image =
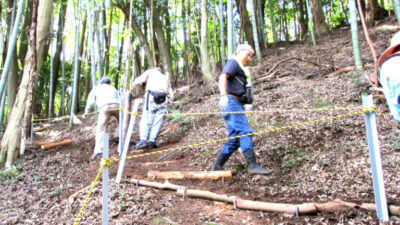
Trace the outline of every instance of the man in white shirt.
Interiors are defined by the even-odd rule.
[[[380,74],[380,81],[386,100],[387,104],[394,119],[400,122],[400,71],[399,67],[400,63],[400,32],[398,32],[392,37],[390,47],[386,49],[382,55],[379,60],[379,66],[381,67]]]
[[[103,145],[103,137],[108,123],[114,116],[117,120],[119,119],[120,101],[120,97],[118,92],[111,84],[111,79],[108,77],[104,77],[100,80],[99,84],[92,89],[88,96],[87,103],[85,108],[85,112],[82,117],[85,118],[90,111],[93,105],[97,105],[98,111],[99,111],[97,127],[96,132],[96,140],[94,152],[92,159],[102,155]],[[119,129],[117,128],[114,133],[114,139],[119,139]]]
[[[147,70],[142,74],[134,80],[131,89],[131,93],[135,87],[139,85],[146,84],[144,100],[142,117],[139,125],[140,141],[134,147],[134,149],[145,148],[143,147],[153,148],[157,147],[155,143],[162,125],[164,114],[168,111],[167,102],[173,100],[173,93],[169,79],[166,75],[162,74],[161,69],[157,67]]]

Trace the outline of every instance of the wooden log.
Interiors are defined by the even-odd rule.
[[[342,73],[353,71],[355,70],[355,66],[350,66],[346,67],[336,70],[333,72],[326,75],[326,76],[331,77],[336,75]]]
[[[51,125],[49,124],[42,124],[44,125],[40,125],[38,126],[36,125],[33,129],[34,132],[40,132],[49,128],[50,128]]]
[[[164,171],[166,172],[158,171],[149,171],[147,177],[149,179],[185,179],[189,178],[192,179],[213,180],[221,180],[223,175],[224,179],[224,180],[228,180],[232,179],[232,171]]]
[[[346,202],[339,199],[323,203],[302,203],[296,204],[278,203],[264,202],[241,199],[235,196],[230,196],[214,193],[209,191],[188,189],[182,186],[172,184],[167,181],[164,183],[152,182],[135,179],[131,179],[127,181],[129,183],[166,190],[175,190],[178,196],[192,197],[224,202],[230,203],[236,205],[236,208],[243,209],[274,212],[294,214],[302,215],[320,212],[331,213],[331,212],[344,211],[348,209],[361,209],[371,211],[376,211],[376,205],[373,203],[363,203],[359,204],[350,202]],[[388,205],[388,208],[391,215],[400,216],[400,206],[392,205]]]
[[[151,187],[164,190],[172,190],[176,191],[176,190],[184,188],[185,187],[181,186],[169,183],[170,182],[166,181],[164,183],[145,181],[146,180],[131,179],[127,181],[128,183],[137,184],[137,185]]]
[[[137,163],[137,164],[145,166],[149,166],[160,165],[164,165],[174,163],[180,162],[177,160],[173,160],[171,161],[155,162],[149,162],[141,163]]]
[[[240,199],[233,196],[222,195],[207,191],[186,189],[178,189],[176,193],[177,195],[182,196],[199,198],[208,199],[216,201],[220,201],[235,204],[237,209],[242,209],[262,211],[275,212],[301,215],[310,214],[321,212],[328,213],[337,212],[341,212],[351,208],[352,209],[362,209],[370,211],[376,211],[375,203],[365,203],[359,204],[348,202],[343,201],[338,199],[324,203],[304,203],[294,204],[278,203],[264,202]],[[389,211],[391,215],[400,215],[400,206],[389,205]]]
[[[38,142],[34,142],[34,145],[40,146],[48,144],[50,144],[50,142],[42,141],[36,141]]]
[[[72,140],[70,139],[66,139],[68,140],[64,140],[59,142],[50,143],[43,145],[41,145],[41,149],[43,150],[52,148],[68,144],[71,144],[72,142]]]

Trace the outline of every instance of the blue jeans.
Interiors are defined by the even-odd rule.
[[[228,132],[228,137],[232,137],[247,134],[255,132],[250,126],[246,114],[242,113],[236,114],[226,114],[223,112],[244,112],[244,108],[237,98],[228,95],[228,107],[225,111],[224,109],[221,114],[225,120]],[[230,155],[240,147],[241,147],[242,151],[244,152],[248,150],[253,150],[252,140],[252,136],[244,136],[246,137],[237,138],[228,140],[220,152],[224,154]]]
[[[167,105],[167,101],[161,104],[156,104],[153,100],[153,96],[150,96],[146,94],[146,98],[144,100],[142,117],[140,123],[139,129],[140,135],[140,140],[145,140],[146,142],[148,138],[150,142],[155,142],[158,136],[158,134],[161,128],[164,115],[168,110]],[[147,98],[149,98],[149,100],[147,103]],[[146,108],[146,106],[148,102],[148,106]]]

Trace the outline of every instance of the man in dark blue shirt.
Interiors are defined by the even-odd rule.
[[[226,112],[244,112],[243,103],[249,103],[249,97],[246,93],[246,87],[251,82],[249,78],[251,76],[244,66],[250,61],[254,51],[250,45],[246,44],[242,44],[238,46],[235,56],[229,60],[224,67],[219,78],[219,85],[220,95],[219,106],[226,123],[228,131],[228,137],[233,137],[248,134],[254,132],[249,124],[245,113],[223,113]],[[222,170],[223,165],[236,150],[240,147],[248,165],[248,172],[254,174],[268,174],[273,171],[262,168],[256,161],[252,142],[252,136],[245,136],[240,138],[229,139],[218,155],[214,165],[213,170]]]

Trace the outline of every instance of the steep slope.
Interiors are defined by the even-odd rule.
[[[187,180],[169,182],[193,189],[205,190],[252,200],[282,203],[325,202],[338,198],[356,202],[374,202],[369,156],[363,116],[357,115],[267,133],[254,136],[253,140],[259,163],[275,171],[269,176],[251,176],[246,173],[246,164],[240,153],[236,152],[227,163],[226,167],[234,172],[233,180],[223,182]],[[260,111],[247,115],[255,132],[347,114],[359,110],[362,93],[374,93],[365,77],[373,77],[373,60],[362,33],[360,33],[362,53],[365,69],[359,77],[352,72],[330,75],[331,71],[353,65],[350,31],[348,27],[333,31],[330,35],[320,38],[315,47],[310,43],[279,44],[266,50],[262,61],[252,67],[256,83],[254,110]],[[68,121],[51,121],[49,130],[36,134],[35,140],[73,138],[73,145],[42,151],[33,145],[20,160],[17,175],[8,177],[2,176],[0,195],[0,224],[69,224],[73,222],[87,194],[87,190],[80,194],[73,203],[68,203],[68,197],[73,193],[91,184],[99,167],[99,162],[90,160],[94,142],[95,118],[90,116],[83,125],[74,127],[70,132],[67,128]],[[110,224],[305,224],[309,223],[330,224],[378,224],[376,213],[360,210],[301,216],[233,209],[232,205],[206,200],[183,198],[170,191],[162,191],[123,182],[119,185],[110,183]],[[186,113],[186,115],[167,116],[163,128],[164,133],[158,140],[159,147],[152,152],[214,140],[226,137],[226,129],[223,119],[218,114],[218,94],[199,86],[193,89],[171,107],[174,112]],[[384,102],[377,99],[377,121],[388,203],[400,205],[400,178],[399,124],[392,119]],[[124,177],[145,179],[148,170],[210,170],[223,141],[187,149],[170,159],[178,162],[164,165],[145,166],[142,162],[152,162],[164,154],[159,154],[131,159],[126,162]],[[81,219],[88,224],[101,224],[101,186],[97,185]],[[383,51],[395,30],[390,25],[396,22],[392,20],[383,23],[372,30],[370,34],[379,54]],[[111,143],[111,157],[117,157],[117,144]],[[112,163],[110,176],[114,179],[118,163]],[[399,217],[391,216],[391,222],[399,224]],[[339,107],[351,108],[354,110],[333,110]],[[257,80],[268,75],[272,75],[263,82]],[[136,132],[131,141],[136,142],[138,138]],[[200,112],[204,115],[187,115]],[[166,131],[173,126],[177,127],[170,131]],[[308,112],[300,109],[313,109]]]

